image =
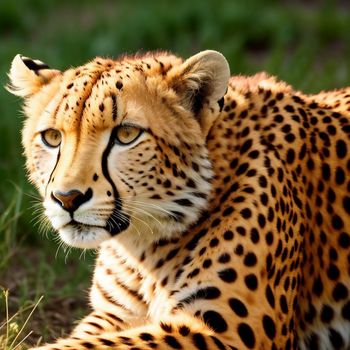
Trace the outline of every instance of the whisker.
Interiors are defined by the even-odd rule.
[[[151,203],[144,202],[136,200],[131,200],[131,201],[127,199],[125,202],[139,204],[145,207],[148,207],[156,209],[167,214],[171,216],[173,216],[171,212],[155,204]],[[123,205],[124,203],[124,198],[123,200]]]
[[[149,224],[145,221],[136,216],[131,213],[128,213],[129,216],[134,219],[139,221],[148,227],[151,233],[154,234],[153,230]],[[125,218],[125,214],[121,212],[118,212],[117,214],[120,218],[121,216],[122,214]]]
[[[164,227],[164,224],[158,220],[155,216],[143,209],[136,207],[134,207],[129,204],[128,205],[127,203],[126,208],[133,210],[131,209],[138,210],[139,212],[143,211],[142,212],[149,216],[157,222],[159,223],[159,225]]]

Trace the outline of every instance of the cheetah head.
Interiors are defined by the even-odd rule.
[[[123,57],[118,60],[98,58],[80,67],[63,71],[51,69],[43,62],[18,55],[14,58],[9,75],[10,81],[7,90],[24,99],[25,119],[22,138],[29,177],[41,194],[46,215],[63,241],[70,245],[85,248],[97,247],[102,241],[124,237],[134,240],[143,239],[154,241],[179,235],[198,219],[207,204],[211,186],[212,170],[206,146],[206,138],[218,114],[229,80],[229,69],[226,59],[217,51],[203,51],[185,61],[166,53],[147,54],[143,56]]]

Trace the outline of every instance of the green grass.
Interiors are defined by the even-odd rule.
[[[170,50],[184,56],[209,48],[221,51],[229,60],[233,74],[251,74],[264,70],[290,83],[297,89],[310,92],[350,85],[350,6],[344,1],[309,1],[305,6],[302,1],[217,0],[213,1],[193,0],[161,1],[121,0],[117,1],[23,0],[1,0],[0,5],[0,85],[5,85],[11,60],[18,53],[43,60],[51,66],[61,69],[83,63],[97,55],[116,57],[121,53],[161,49]],[[79,252],[73,252],[66,262],[64,252],[60,251],[55,259],[57,244],[51,239],[37,233],[38,229],[33,222],[32,196],[37,194],[26,182],[20,140],[20,130],[23,118],[20,112],[20,100],[0,88],[0,285],[4,289],[10,289],[9,300],[9,310],[11,314],[18,312],[16,323],[19,328],[29,314],[23,311],[44,295],[27,327],[34,330],[29,340],[36,341],[41,335],[46,339],[60,334],[60,329],[67,329],[73,317],[68,317],[70,307],[80,314],[84,300],[81,296],[87,287],[91,269],[91,257],[79,260]],[[5,318],[5,304],[2,298],[0,304],[0,321]],[[61,321],[57,315],[58,306],[64,315]]]

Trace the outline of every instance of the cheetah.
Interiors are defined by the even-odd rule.
[[[307,96],[264,72],[251,77],[231,76],[228,62],[220,52],[207,50],[184,60],[168,52],[157,52],[120,57],[116,60],[98,57],[85,65],[62,72],[48,67],[45,63],[19,55],[14,58],[10,71],[8,90],[24,99],[25,118],[22,138],[29,178],[42,196],[45,213],[62,241],[71,246],[99,249],[90,294],[91,313],[78,324],[69,336],[34,350],[185,349],[189,350],[260,349],[284,350],[295,349],[350,349],[350,88]]]

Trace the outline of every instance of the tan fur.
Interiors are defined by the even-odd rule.
[[[29,176],[42,195],[46,214],[67,245],[99,248],[90,296],[92,313],[82,320],[69,337],[45,346],[39,350],[88,349],[198,349],[202,350],[245,349],[344,349],[350,347],[350,275],[349,268],[350,246],[350,196],[349,89],[308,96],[264,73],[249,77],[230,77],[226,59],[218,52],[204,51],[184,61],[170,54],[160,53],[123,57],[118,60],[97,58],[83,66],[60,73],[46,68],[33,73],[16,56],[10,74],[12,92],[25,98],[23,140]],[[111,138],[117,127],[127,123],[145,130],[134,142],[127,146],[120,145]],[[69,194],[72,190],[82,192],[81,202],[73,211],[64,210],[54,194],[59,191]],[[62,141],[57,149],[46,146],[40,134],[50,128],[61,131]],[[118,225],[125,227],[117,233]]]

